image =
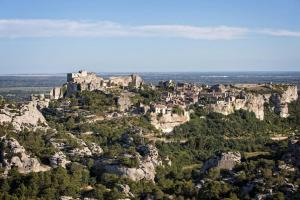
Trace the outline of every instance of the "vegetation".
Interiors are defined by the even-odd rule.
[[[74,157],[68,157],[72,162],[66,169],[59,167],[46,172],[32,173],[25,175],[19,174],[14,167],[7,178],[0,178],[0,199],[56,199],[64,195],[76,198],[82,196],[100,199],[121,199],[126,197],[119,189],[119,184],[128,184],[136,199],[142,199],[147,197],[155,199],[166,199],[171,195],[176,199],[254,199],[256,194],[265,193],[264,188],[272,188],[274,192],[273,199],[281,199],[287,197],[291,199],[300,199],[300,191],[289,192],[284,188],[285,180],[295,185],[300,185],[300,178],[299,169],[294,172],[277,169],[287,151],[287,141],[272,141],[270,137],[279,134],[288,135],[297,134],[300,127],[300,100],[289,104],[290,116],[285,119],[280,117],[269,110],[270,106],[265,105],[265,121],[258,120],[253,113],[241,110],[227,116],[215,113],[211,113],[195,104],[189,108],[193,110],[190,121],[176,128],[172,134],[162,136],[172,142],[158,140],[155,144],[159,151],[159,155],[163,162],[163,166],[156,168],[155,184],[144,180],[136,182],[107,173],[101,171],[95,172],[93,165],[97,158],[93,157],[78,158]],[[116,93],[107,94],[99,91],[93,92],[81,92],[77,96],[51,102],[49,108],[42,111],[51,129],[47,130],[24,130],[15,134],[10,125],[0,125],[0,137],[5,135],[16,138],[26,150],[36,156],[44,164],[48,164],[50,155],[53,155],[56,150],[50,143],[50,139],[65,140],[70,149],[79,147],[77,140],[73,138],[72,134],[88,144],[93,142],[102,147],[104,152],[100,158],[110,158],[116,160],[122,165],[128,167],[138,167],[139,162],[137,158],[139,145],[151,143],[142,134],[150,133],[156,136],[158,132],[150,123],[149,116],[142,116],[130,115],[117,118],[94,121],[87,121],[87,115],[100,115],[104,113],[113,111],[117,108],[115,99]],[[201,174],[200,170],[206,160],[218,153],[227,151],[239,151],[242,155],[243,162],[230,172],[225,170],[213,169]],[[154,90],[146,86],[143,90],[131,89],[136,95],[133,100],[137,103],[149,104],[158,100],[164,89]],[[244,188],[251,183],[257,183],[250,193],[244,192]],[[175,106],[172,112],[182,116],[184,110]],[[172,161],[171,166],[166,162],[167,158]],[[130,139],[126,140],[125,134]]]
[[[179,115],[184,115],[184,110],[178,106],[174,106],[172,109],[172,113]]]

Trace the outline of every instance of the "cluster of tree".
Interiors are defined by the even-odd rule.
[[[96,174],[93,170],[93,158],[86,159],[80,164],[74,162],[65,169],[60,167],[46,172],[21,175],[14,168],[7,179],[0,179],[0,199],[56,199],[64,195],[75,197],[85,196],[100,199],[113,199],[126,198],[118,191],[118,184],[128,184],[137,199],[148,197],[155,199],[164,199],[171,195],[176,199],[249,199],[254,198],[256,193],[262,193],[263,186],[257,186],[248,194],[243,193],[243,187],[261,177],[266,185],[274,188],[274,194],[271,198],[280,199],[284,197],[282,187],[286,178],[295,185],[300,183],[299,172],[291,173],[283,171],[278,173],[278,164],[287,147],[287,142],[275,142],[270,140],[270,135],[294,132],[300,128],[300,100],[289,104],[290,116],[286,119],[281,118],[270,110],[270,106],[266,105],[264,121],[258,120],[253,113],[241,110],[227,116],[216,113],[210,113],[197,105],[190,107],[194,111],[189,122],[175,128],[174,133],[163,137],[181,142],[168,143],[156,141],[156,145],[161,158],[169,158],[172,162],[171,166],[165,164],[163,167],[158,167],[154,183],[145,181],[135,182],[110,174],[104,173]],[[0,126],[1,136],[8,135],[16,138],[25,149],[37,156],[45,163],[48,157],[54,153],[54,149],[49,142],[50,138],[63,139],[72,147],[76,147],[77,143],[66,132],[71,132],[81,139],[88,143],[93,142],[101,146],[104,150],[103,157],[118,159],[121,164],[128,167],[135,167],[139,164],[135,156],[123,158],[124,154],[136,155],[138,145],[149,142],[133,129],[137,127],[145,132],[158,133],[150,123],[149,116],[130,117],[126,116],[118,119],[98,121],[91,123],[85,123],[84,112],[101,113],[115,107],[115,95],[109,95],[99,91],[91,92],[85,91],[72,98],[56,101],[51,101],[49,109],[43,110],[49,125],[55,128],[57,132],[30,131],[26,130],[14,134],[10,126]],[[212,169],[206,174],[200,173],[200,168],[206,160],[217,153],[226,151],[240,151],[243,156],[243,163],[236,168],[234,173]],[[147,104],[154,101],[158,101],[164,89],[152,90],[149,86],[141,90],[132,88],[137,94],[136,102],[141,102]],[[66,108],[67,112],[56,109],[62,106],[66,101],[70,102]],[[123,138],[123,134],[128,134],[131,139],[129,145]],[[295,192],[289,196],[294,199],[299,198],[299,193]],[[204,179],[209,180],[200,186],[196,186]],[[174,112],[179,114],[183,111],[176,108]],[[94,134],[79,134],[91,131]],[[79,113],[78,115],[71,115],[72,111]],[[94,188],[86,191],[87,186]],[[224,180],[234,180],[232,183]]]

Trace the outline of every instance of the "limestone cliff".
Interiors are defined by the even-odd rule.
[[[50,167],[48,166],[41,165],[38,160],[27,153],[24,147],[20,145],[18,141],[13,138],[6,138],[5,136],[0,139],[1,144],[2,143],[0,151],[1,151],[1,158],[0,165],[5,168],[4,175],[7,175],[9,171],[12,167],[16,167],[19,172],[24,174],[32,172],[37,172],[50,170]]]
[[[288,117],[288,103],[297,100],[298,96],[297,85],[286,85],[280,84],[282,85],[275,85],[274,88],[269,88],[268,92],[263,93],[262,91],[256,93],[252,91],[253,92],[245,92],[242,98],[239,97],[234,99],[233,101],[219,101],[215,104],[210,104],[208,107],[209,111],[216,112],[226,115],[233,113],[236,110],[242,109],[250,112],[254,112],[258,119],[263,120],[264,118],[264,107],[265,103],[272,103],[274,106],[274,112],[278,114],[282,117]]]
[[[117,97],[116,102],[120,111],[123,112],[127,110],[133,105],[131,101],[131,97],[135,95],[132,93],[126,92],[122,92],[118,98]]]
[[[155,168],[158,166],[162,165],[162,161],[160,160],[158,152],[155,146],[151,145],[148,145],[140,147],[141,155],[138,155],[138,160],[139,162],[138,167],[128,167],[118,164],[118,162],[115,162],[111,160],[103,159],[105,160],[100,160],[95,163],[95,168],[100,171],[103,170],[108,173],[112,173],[117,175],[119,176],[126,177],[134,181],[147,180],[155,182],[154,181],[155,175],[156,173]]]
[[[40,125],[46,126],[47,124],[45,119],[41,112],[38,110],[39,103],[35,101],[32,101],[27,104],[23,104],[20,108],[16,108],[12,107],[9,105],[5,105],[5,107],[4,108],[0,110],[0,123],[12,123],[13,127],[16,129],[14,130],[20,130],[25,127],[30,128],[35,128],[40,127]]]
[[[281,93],[273,93],[271,97],[271,101],[273,102],[274,106],[274,112],[279,114],[282,117],[288,117],[289,113],[288,112],[288,103],[290,103],[298,99],[297,86],[293,85],[288,85],[285,90]]]
[[[209,108],[214,112],[223,113],[221,114],[227,115],[232,113],[236,110],[242,109],[250,112],[254,112],[257,118],[261,120],[265,119],[264,118],[264,107],[265,99],[263,95],[256,94],[258,95],[251,94],[247,94],[246,98],[242,99],[235,99],[234,101],[228,102],[222,101],[218,102],[215,104],[211,104]]]
[[[161,116],[156,115],[158,114],[152,113],[151,114],[151,123],[156,129],[160,130],[164,133],[169,133],[173,131],[174,127],[178,126],[189,121],[190,119],[189,113],[185,111],[183,115],[179,115],[174,113],[170,113],[164,114]]]

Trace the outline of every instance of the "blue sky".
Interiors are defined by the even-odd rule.
[[[300,0],[253,0],[249,1],[237,0],[190,0],[186,1],[178,0],[153,0],[149,1],[133,0],[113,0],[107,1],[93,0],[0,0],[0,66],[2,74],[17,73],[61,73],[83,69],[99,72],[124,71],[255,71],[295,71],[300,71]]]

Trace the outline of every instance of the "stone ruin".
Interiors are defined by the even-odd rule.
[[[100,90],[104,90],[108,88],[119,87],[127,87],[131,86],[137,88],[141,87],[144,83],[143,79],[139,76],[135,74],[134,74],[127,76],[122,76],[110,77],[109,79],[105,79],[96,75],[97,74],[85,71],[80,70],[82,71],[80,71],[76,73],[68,73],[67,76],[67,83],[60,87],[53,88],[50,92],[50,99],[57,99],[62,98],[65,96],[70,96],[77,93],[78,91],[82,91],[89,90],[87,91]]]

